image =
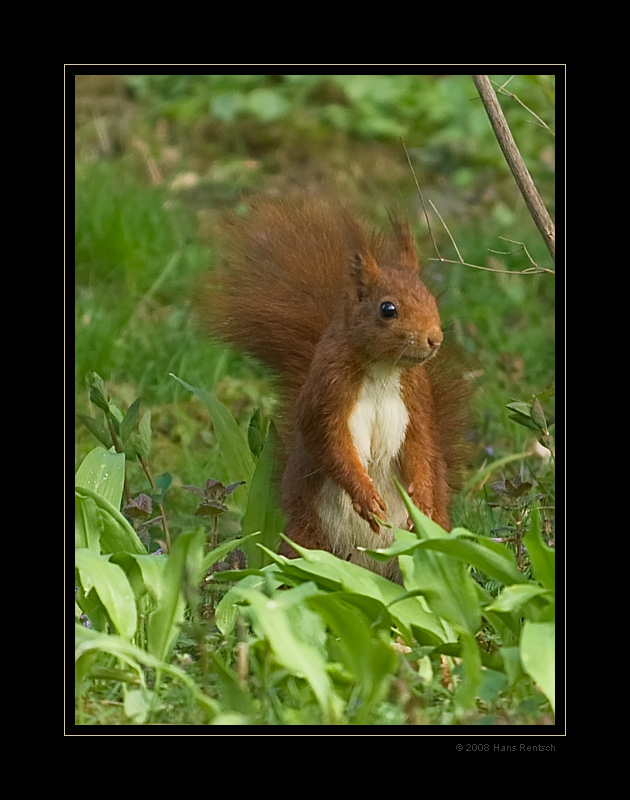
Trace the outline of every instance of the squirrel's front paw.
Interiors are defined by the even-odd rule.
[[[353,508],[361,517],[367,521],[374,532],[379,534],[380,530],[380,526],[374,515],[385,518],[387,507],[383,499],[373,486],[368,491],[362,492],[360,496],[355,496],[353,503]]]

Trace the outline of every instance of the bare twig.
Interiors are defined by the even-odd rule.
[[[538,123],[554,136],[556,135],[553,130],[531,109],[516,95],[510,92],[505,90],[505,86],[512,80],[514,76],[511,77],[501,85],[500,85],[493,81],[490,82],[496,87],[496,91],[509,97],[515,101],[538,121]]]
[[[517,147],[488,76],[484,75],[473,75],[472,77],[485,108],[499,144],[530,212],[555,263],[555,226],[542,200]]]
[[[504,237],[498,237],[506,241],[519,245],[525,252],[532,266],[521,270],[502,270],[491,267],[486,267],[470,263],[464,260],[456,242],[447,225],[434,203],[429,199],[430,205],[442,224],[455,250],[459,260],[452,260],[444,258],[440,252],[435,238],[422,192],[405,143],[401,140],[422,206],[428,228],[437,257],[427,259],[431,261],[437,261],[442,263],[457,264],[477,269],[505,274],[523,275],[543,272],[556,275],[554,270],[541,267],[535,263],[524,244]]]
[[[521,270],[503,270],[492,267],[487,267],[470,263],[464,260],[458,247],[448,227],[432,201],[429,201],[435,212],[439,218],[447,233],[460,260],[451,260],[440,257],[427,259],[431,261],[437,261],[444,263],[459,264],[473,268],[498,273],[520,275],[541,273],[542,272],[555,275],[554,270],[541,267],[534,261],[523,243],[503,237],[498,237],[503,240],[518,245],[526,254],[532,266]]]
[[[434,211],[437,215],[445,229],[458,256],[461,263],[464,263],[464,260],[454,239],[451,233],[441,215],[433,202],[430,199],[429,201]],[[440,256],[439,252],[437,256]]]
[[[429,258],[428,261],[436,261],[442,263],[466,266],[471,268],[503,274],[522,275],[534,274],[543,272],[555,275],[555,271],[550,269],[537,266],[529,267],[522,270],[504,270],[491,267],[487,267],[463,261],[443,258]]]
[[[417,190],[423,209],[428,228],[435,251],[440,259],[441,261],[441,255],[432,230],[428,214],[422,193],[410,157],[409,153],[404,141],[401,139],[402,144],[412,173]]]

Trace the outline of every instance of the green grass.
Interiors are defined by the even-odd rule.
[[[203,402],[169,375],[212,392],[231,410],[244,433],[255,408],[273,413],[273,389],[263,369],[202,339],[196,328],[193,312],[197,278],[218,259],[210,230],[224,206],[237,206],[247,194],[269,188],[279,190],[322,173],[344,199],[382,220],[384,204],[393,199],[411,211],[424,258],[435,256],[396,137],[377,121],[387,107],[369,102],[363,84],[311,84],[307,93],[302,83],[272,85],[258,77],[279,120],[287,103],[299,103],[292,118],[301,136],[288,124],[265,119],[260,92],[252,101],[247,115],[226,119],[226,99],[218,107],[224,118],[202,120],[192,100],[210,90],[203,81],[192,82],[185,113],[186,81],[170,96],[168,108],[160,106],[166,89],[138,81],[134,100],[124,99],[98,131],[90,114],[77,120],[76,187],[75,393],[77,411],[97,417],[100,412],[89,402],[85,378],[94,371],[104,378],[112,401],[124,412],[141,397],[141,414],[151,411],[151,469],[154,477],[169,475],[171,484],[165,503],[172,539],[198,527],[198,499],[182,485],[204,486],[209,477],[237,482],[242,476],[223,474],[225,459]],[[554,417],[554,278],[548,275],[510,276],[430,261],[428,278],[440,294],[445,329],[462,345],[477,383],[468,492],[455,500],[455,521],[474,532],[519,542],[531,522],[526,495],[497,493],[492,484],[518,476],[534,484],[541,496],[543,530],[553,539],[554,465],[534,455],[508,460],[515,455],[532,451],[536,432],[511,420],[507,404],[539,396],[548,421]],[[434,199],[467,262],[520,270],[529,265],[522,255],[501,257],[487,251],[511,249],[499,236],[524,242],[538,264],[552,266],[482,120],[460,102],[475,93],[459,80],[425,88],[433,104],[424,131],[415,130],[411,114],[399,118],[406,135],[422,136],[427,146],[414,152],[425,196]],[[170,660],[223,705],[218,718],[226,723],[319,724],[324,720],[313,686],[270,657],[269,639],[255,628],[221,633],[209,617],[182,632]],[[444,687],[439,658],[416,649],[396,661],[395,680],[370,711],[369,724],[534,724],[552,719],[543,696],[524,680],[508,690],[495,673],[484,673],[475,708],[462,710],[453,691]],[[77,704],[79,723],[89,725],[130,724],[139,695],[123,693],[120,671],[115,680],[91,679]],[[204,724],[208,718],[183,682],[165,674],[150,720],[157,724]],[[533,160],[553,147],[546,133],[530,129],[519,106],[516,125],[526,156]],[[343,86],[358,102],[348,128],[325,138],[331,118],[341,127],[342,115],[328,108]],[[243,508],[236,492],[219,520],[218,541],[228,541],[239,533]],[[549,83],[529,80],[511,88],[544,112]],[[339,653],[330,652],[335,684],[342,697],[352,696],[352,678]],[[144,469],[129,460],[126,472],[132,495],[151,491]],[[234,677],[239,642],[248,640],[249,668],[246,693]],[[97,442],[81,423],[76,424],[75,461],[78,466]],[[448,235],[434,216],[431,221],[443,257],[455,258]],[[548,172],[535,162],[534,172],[546,199],[552,197]],[[101,656],[98,675],[120,667],[116,656]],[[160,186],[149,180],[148,151],[163,177]],[[192,173],[198,177],[189,190],[176,188],[178,175]],[[382,81],[379,90],[384,98],[397,87]],[[90,84],[78,88],[89,105]],[[498,586],[478,575],[495,595]],[[152,681],[151,666],[143,667],[145,680]],[[357,722],[348,703],[346,722]],[[476,135],[477,150],[465,136]],[[228,79],[221,92],[235,89]]]

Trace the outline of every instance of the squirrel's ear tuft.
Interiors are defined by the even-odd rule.
[[[361,299],[365,296],[369,288],[379,281],[380,273],[380,268],[371,254],[365,250],[359,250],[352,254],[350,261],[350,272],[352,280],[357,292],[357,296]]]
[[[411,271],[417,273],[419,272],[419,266],[415,244],[411,228],[408,222],[392,210],[388,211],[397,251],[397,260],[399,265],[403,268]]]
[[[350,265],[351,275],[357,280],[378,280],[380,275],[380,268],[371,254],[365,250],[358,250],[351,256]]]

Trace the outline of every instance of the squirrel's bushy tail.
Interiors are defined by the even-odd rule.
[[[283,383],[299,386],[311,363],[316,345],[329,325],[345,289],[351,254],[370,239],[366,230],[340,206],[315,198],[303,198],[296,200],[263,200],[253,204],[247,217],[233,219],[226,227],[224,257],[219,267],[209,274],[200,305],[202,325],[211,336],[234,345],[268,365]]]

